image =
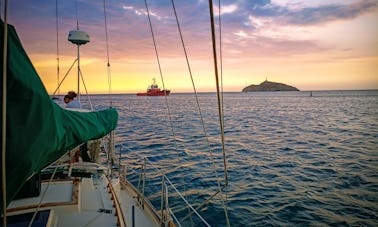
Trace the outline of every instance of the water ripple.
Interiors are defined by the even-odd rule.
[[[224,97],[226,150],[228,159],[228,173],[229,185],[226,189],[228,210],[231,226],[378,226],[378,91],[321,91],[313,93],[313,97],[309,97],[307,92],[268,93],[226,93]],[[180,188],[191,203],[199,205],[217,190],[217,179],[214,173],[214,161],[219,180],[224,177],[215,94],[199,94],[200,101],[211,148],[207,146],[193,94],[172,94],[169,98],[172,115],[172,123],[176,141],[174,142],[163,97],[139,97],[128,95],[113,95],[113,102],[120,115],[116,136],[118,142],[129,150],[124,150],[124,159],[131,163],[145,156],[150,156],[153,163],[160,164],[171,179]],[[218,198],[213,200],[199,211],[213,226],[225,226],[223,205]],[[185,211],[172,199],[172,207],[185,215]],[[159,207],[160,200],[159,193],[151,195],[152,200]],[[151,179],[151,187],[159,187],[159,182]],[[103,96],[96,96],[97,101],[106,103]]]

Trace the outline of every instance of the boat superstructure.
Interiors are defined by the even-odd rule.
[[[170,90],[161,90],[157,84],[155,79],[153,79],[153,83],[148,87],[146,92],[144,93],[138,93],[135,95],[140,96],[168,96],[170,94]]]

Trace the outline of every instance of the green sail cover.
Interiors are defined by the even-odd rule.
[[[115,129],[118,118],[118,114],[116,110],[112,108],[95,112],[77,112],[63,109],[53,101],[52,101],[32,64],[22,46],[15,30],[13,26],[9,25],[8,30],[7,86],[6,141],[6,158],[7,206],[14,197],[28,178],[62,156],[69,150],[89,140],[100,138]],[[4,24],[1,20],[1,55],[1,73],[3,69],[3,54]],[[1,79],[1,101],[2,97],[3,83]],[[2,213],[2,205],[0,209]]]

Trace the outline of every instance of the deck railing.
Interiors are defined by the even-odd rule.
[[[126,179],[126,180],[134,186],[137,192],[137,200],[142,207],[145,205],[146,198],[152,202],[155,209],[158,205],[158,198],[160,198],[160,207],[159,218],[163,226],[173,220],[178,227],[183,225],[179,222],[188,221],[190,215],[191,226],[195,226],[199,224],[203,226],[210,226],[208,223],[187,200],[185,197],[177,188],[167,176],[147,158],[144,158],[140,163],[138,168],[133,168],[129,165],[120,168],[126,171],[120,175]],[[179,212],[183,212],[183,210],[187,210],[188,214],[184,218],[180,219],[170,206],[170,201],[175,200],[175,207]],[[149,185],[147,191],[146,187],[147,181],[154,182],[153,186]],[[197,222],[193,224],[193,216],[194,216]],[[181,204],[180,208],[176,205],[180,203]],[[161,190],[161,192],[157,191]]]

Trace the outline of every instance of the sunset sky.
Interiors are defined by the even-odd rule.
[[[378,89],[378,0],[221,0],[221,15],[223,78],[224,91],[241,91],[244,86],[262,83],[266,78],[270,81],[285,83],[304,90]],[[106,8],[108,28],[109,51],[113,93],[132,93],[144,91],[155,77],[161,88],[162,84],[145,7],[144,0],[106,0]],[[77,56],[77,47],[67,41],[68,32],[76,28],[76,21],[78,18],[80,29],[90,34],[91,42],[81,47],[81,69],[89,93],[108,93],[107,66],[103,0],[58,0],[58,28],[60,71],[61,80]],[[54,0],[18,0],[9,2],[8,22],[15,26],[23,45],[26,50],[49,93],[55,90],[58,82],[57,63],[56,6]],[[215,91],[214,66],[213,64],[208,0],[176,0],[175,4],[194,81],[197,91]],[[172,6],[171,0],[147,0],[149,8],[159,56],[165,87],[173,92],[189,92],[193,90]],[[75,67],[64,82],[61,89],[61,94],[76,88],[77,72]],[[218,1],[214,1],[217,27],[217,43],[219,48]]]

